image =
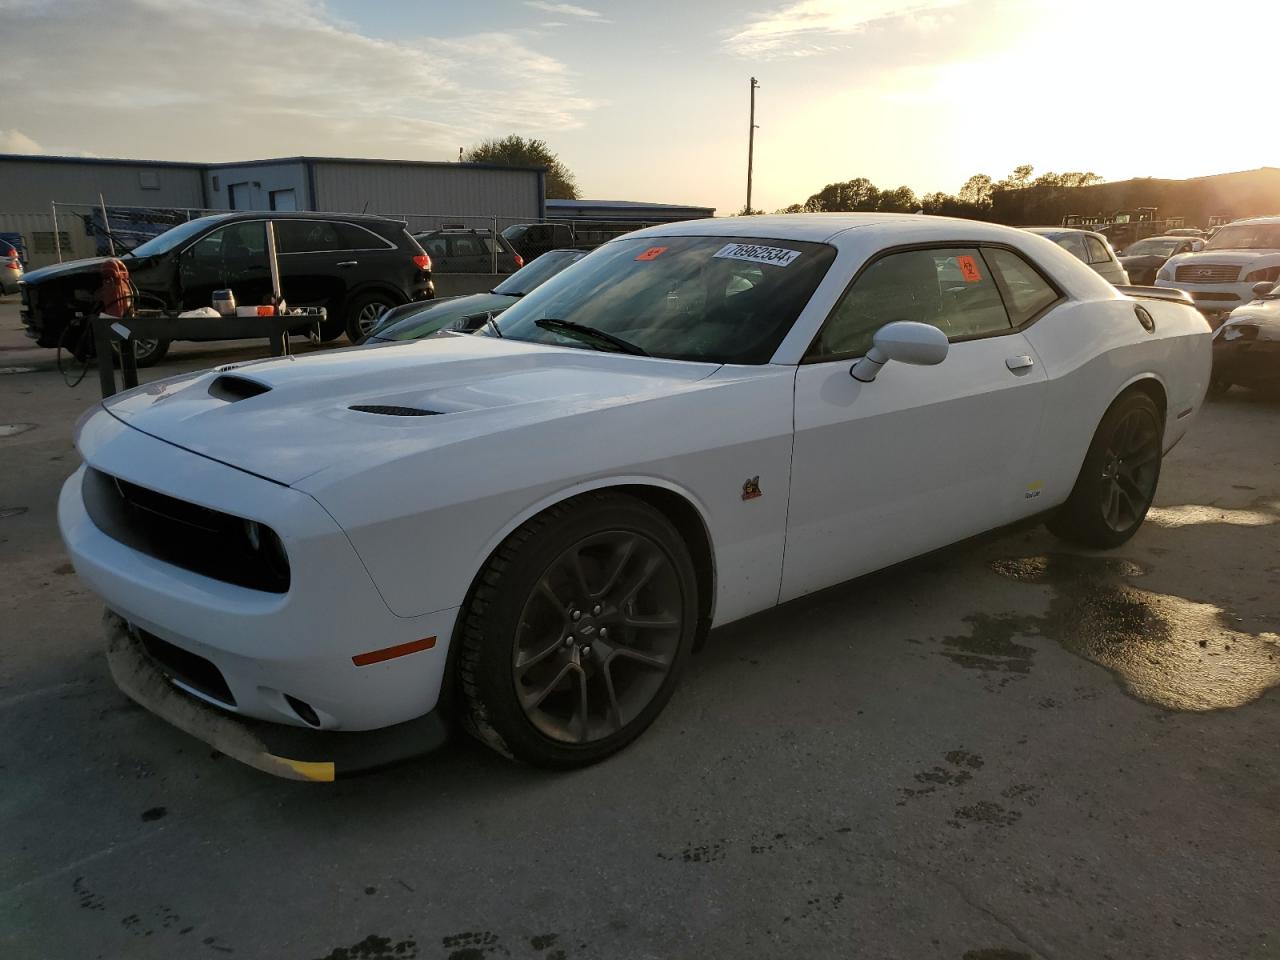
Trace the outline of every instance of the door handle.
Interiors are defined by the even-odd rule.
[[[1028,355],[1021,355],[1006,359],[1006,366],[1011,372],[1018,373],[1028,370],[1034,365],[1034,359]]]
[[[347,268],[356,266],[358,263],[358,261],[352,260],[339,262],[335,265],[340,268]]]

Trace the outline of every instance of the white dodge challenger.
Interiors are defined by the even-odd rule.
[[[512,306],[477,335],[237,364],[151,383],[95,405],[76,427],[82,464],[61,490],[58,523],[79,576],[106,601],[110,669],[123,690],[156,713],[244,761],[285,776],[318,779],[436,745],[454,717],[498,751],[534,764],[565,768],[598,761],[636,738],[667,704],[691,649],[711,628],[999,526],[1043,515],[1058,536],[1092,547],[1116,547],[1135,533],[1153,500],[1163,454],[1184,435],[1205,394],[1211,367],[1210,328],[1197,310],[1171,296],[1127,297],[1050,240],[1004,226],[920,216],[830,214],[707,220],[650,228],[606,244]]]

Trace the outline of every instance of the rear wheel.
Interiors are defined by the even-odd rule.
[[[167,355],[171,342],[166,339],[133,339],[132,342],[135,353],[135,360],[137,367],[144,368],[156,365]],[[116,354],[116,362],[119,363],[120,342],[114,342],[113,347]]]
[[[689,552],[678,532],[661,512],[625,494],[589,494],[548,510],[519,528],[495,553],[480,576],[465,615],[458,668],[467,725],[477,737],[502,753],[542,767],[571,768],[596,762],[629,744],[655,719],[672,694],[692,646],[697,620],[696,578]]]
[[[381,313],[399,304],[399,300],[392,294],[381,291],[372,291],[353,297],[345,306],[345,328],[347,336],[352,344],[360,343],[375,326]]]
[[[1049,530],[1061,538],[1087,547],[1110,548],[1118,546],[1129,540],[1141,525],[1153,500],[1159,477],[1162,453],[1163,419],[1159,409],[1149,396],[1141,392],[1133,392],[1119,398],[1107,412],[1097,430],[1069,499],[1048,521]]]

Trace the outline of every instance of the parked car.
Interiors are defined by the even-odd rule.
[[[520,298],[586,255],[583,251],[561,250],[549,252],[506,278],[488,293],[436,299],[427,304],[413,303],[394,308],[383,315],[379,324],[364,342],[368,344],[412,341],[446,330],[457,332],[473,332],[514,303]]]
[[[1120,263],[1106,236],[1098,232],[1058,227],[1033,227],[1025,229],[1053,241],[1115,285],[1125,285],[1131,281]]]
[[[664,225],[610,242],[508,308],[490,329],[388,348],[329,352],[179,376],[116,396],[81,417],[74,439],[83,463],[62,487],[58,525],[81,583],[106,600],[111,673],[130,697],[233,756],[270,772],[314,780],[439,743],[453,718],[503,754],[554,769],[584,766],[620,750],[659,716],[699,638],[709,629],[1000,526],[1044,515],[1057,535],[1091,548],[1119,547],[1138,530],[1155,495],[1162,457],[1194,422],[1211,374],[1211,333],[1193,306],[1169,300],[1128,298],[1058,246],[1018,229],[946,218],[824,214],[703,220]],[[292,747],[279,744],[298,730],[367,732]]]
[[[530,224],[514,224],[504,229],[500,235],[529,263],[551,250],[576,247],[577,243],[573,228],[569,224],[557,223],[534,223]]]
[[[1205,239],[1205,231],[1199,228],[1191,227],[1181,227],[1170,229],[1165,231],[1164,236],[1189,237],[1197,239]]]
[[[1220,227],[1200,252],[1183,254],[1171,258],[1158,272],[1154,285],[1174,287],[1188,292],[1213,326],[1220,324],[1233,309],[1254,299],[1253,286],[1261,282],[1273,283],[1280,280],[1280,215],[1239,220]]]
[[[1213,374],[1209,396],[1222,396],[1234,385],[1253,388],[1280,386],[1280,283],[1259,282],[1254,288],[1255,299],[1235,309],[1215,333],[1213,343]]]
[[[467,229],[442,229],[434,231],[414,234],[415,238],[431,256],[434,270],[440,273],[472,273],[476,274],[511,273],[523,266],[525,260],[500,237],[495,238],[490,231]]]
[[[266,222],[275,223],[282,294],[290,306],[324,306],[329,317],[320,334],[324,340],[336,339],[346,333],[353,343],[372,327],[378,315],[389,307],[434,296],[430,259],[406,231],[402,222],[372,216],[291,212],[280,214],[243,212],[202,217],[174,227],[121,257],[138,292],[138,307],[176,311],[209,306],[214,289],[232,288],[239,304],[259,304],[270,298],[271,284],[266,252]],[[62,263],[29,272],[22,283],[22,318],[29,336],[44,348],[61,346],[76,351],[87,338],[84,317],[94,311],[103,257]],[[168,350],[169,340],[139,342],[138,364],[143,367],[158,362]]]
[[[19,283],[24,275],[24,268],[17,249],[9,243],[0,242],[0,294],[10,294],[17,293],[19,289]]]
[[[1170,257],[1183,253],[1197,252],[1204,247],[1203,241],[1193,237],[1169,235],[1165,236],[1145,238],[1134,243],[1119,258],[1119,262],[1129,278],[1130,283],[1140,285],[1153,285],[1158,271]]]

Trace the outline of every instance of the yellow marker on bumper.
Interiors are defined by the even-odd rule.
[[[333,762],[309,761],[304,761],[270,755],[273,759],[285,764],[295,771],[303,779],[319,782],[332,782],[335,778],[335,766]]]

